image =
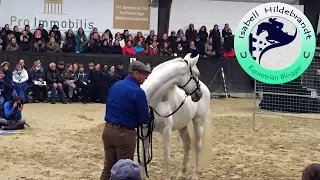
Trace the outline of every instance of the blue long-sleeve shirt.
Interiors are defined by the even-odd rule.
[[[4,106],[5,119],[10,120],[18,120],[22,119],[22,116],[21,111],[20,111],[16,108],[13,107],[13,102],[11,101],[9,101],[5,103]],[[12,116],[15,114],[13,113],[17,113],[17,114],[16,118]]]
[[[106,110],[105,121],[108,121],[117,125],[121,125],[130,128],[137,128],[141,124],[146,124],[149,122],[150,118],[146,96],[144,91],[140,88],[140,84],[136,80],[129,76],[128,75],[125,79],[120,81],[116,83],[110,88],[106,104]]]

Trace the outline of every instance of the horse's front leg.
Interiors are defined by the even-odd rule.
[[[163,138],[164,150],[164,160],[165,176],[165,180],[170,180],[170,171],[169,173],[170,165],[170,159],[171,143],[172,137],[171,135],[172,131],[171,127],[165,127],[163,130],[162,134]]]

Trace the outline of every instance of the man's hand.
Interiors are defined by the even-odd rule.
[[[15,108],[17,107],[17,103],[16,101],[13,105],[14,109]]]
[[[23,105],[22,104],[19,108],[18,106],[18,111],[21,111],[23,109]]]
[[[60,83],[58,83],[58,87],[62,87],[62,84]]]
[[[58,86],[58,84],[57,83],[53,83],[54,88],[57,88]]]

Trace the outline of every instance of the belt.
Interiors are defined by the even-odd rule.
[[[106,125],[109,125],[111,127],[122,129],[135,130],[135,128],[125,127],[127,126],[119,125],[115,124],[109,121],[106,121]]]

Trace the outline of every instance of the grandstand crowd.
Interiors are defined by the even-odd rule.
[[[96,27],[87,37],[81,27],[75,34],[71,28],[66,32],[60,32],[58,27],[55,25],[48,31],[44,29],[42,24],[32,33],[28,24],[21,33],[16,25],[12,30],[7,23],[0,31],[0,46],[2,51],[31,51],[36,52],[90,53],[111,54],[159,56],[184,56],[188,53],[192,53],[193,56],[200,55],[205,57],[225,55],[233,51],[233,34],[227,23],[224,27],[221,34],[217,24],[209,32],[204,25],[197,31],[192,23],[185,32],[181,29],[176,32],[171,30],[170,36],[163,34],[161,38],[156,35],[154,30],[151,30],[149,35],[145,38],[140,31],[133,37],[128,30],[124,30],[123,33],[118,32],[113,35],[111,31],[107,29],[101,35]],[[87,63],[89,64],[66,63],[62,61],[50,63],[49,67],[41,67],[41,60],[36,60],[32,67],[26,67],[23,58],[16,64],[10,64],[7,62],[2,62],[0,70],[0,106],[9,101],[16,96],[20,97],[23,103],[38,102],[46,102],[49,100],[53,105],[59,98],[62,103],[70,103],[80,101],[84,103],[95,102],[99,102],[104,103],[109,89],[114,83],[125,78],[126,75],[121,62],[115,65]]]
[[[47,30],[43,28],[43,24],[39,24],[38,28],[32,33],[28,24],[20,33],[18,26],[14,26],[12,30],[7,23],[0,32],[0,50],[5,51],[22,51],[45,52],[58,52],[81,53],[119,54],[128,55],[168,56],[183,56],[188,53],[192,53],[195,57],[198,54],[202,56],[219,56],[223,55],[227,57],[233,56],[233,34],[228,24],[225,25],[221,33],[217,24],[209,32],[206,27],[202,26],[199,30],[196,30],[193,24],[190,24],[188,29],[184,32],[181,28],[177,31],[171,31],[169,36],[166,32],[160,38],[156,35],[154,30],[151,30],[149,35],[145,38],[141,31],[132,36],[128,30],[124,30],[123,33],[117,32],[114,35],[108,28],[101,35],[96,27],[92,31],[87,37],[82,27],[76,33],[71,29],[65,32],[60,32],[58,25],[53,25],[51,29]]]

